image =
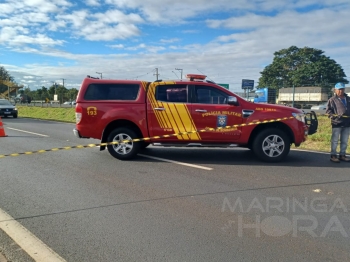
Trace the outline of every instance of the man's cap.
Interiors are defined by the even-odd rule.
[[[339,82],[340,83],[338,83],[335,85],[335,89],[344,89],[345,87],[344,83]]]

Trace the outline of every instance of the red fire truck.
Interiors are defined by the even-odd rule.
[[[229,147],[236,146],[250,148],[262,161],[277,162],[286,157],[289,152],[291,144],[298,146],[305,141],[308,135],[317,132],[317,118],[313,112],[306,116],[301,110],[284,106],[267,104],[257,104],[247,101],[215,83],[207,80],[205,75],[188,74],[186,79],[167,81],[158,80],[153,82],[128,80],[109,80],[87,77],[83,81],[76,100],[76,127],[73,131],[76,136],[82,138],[93,138],[101,140],[101,150],[107,148],[111,155],[118,159],[125,160],[133,158],[140,150],[151,144],[162,146],[202,146]]]

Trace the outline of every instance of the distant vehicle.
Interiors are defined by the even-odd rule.
[[[326,104],[315,105],[311,107],[311,110],[326,110],[326,108],[327,104],[325,103]]]
[[[279,89],[278,100],[280,104],[286,104],[291,105],[293,101],[300,106],[301,109],[310,109],[310,106],[323,104],[327,102],[329,98],[329,89],[316,86],[309,86],[307,87],[284,88]]]
[[[263,88],[256,90],[255,93],[254,103],[263,103],[276,104],[276,89],[266,88]]]
[[[5,117],[10,116],[14,117],[12,118],[17,118],[18,116],[18,111],[16,107],[12,104],[11,103],[11,102],[6,99],[0,99],[0,116],[7,118]]]
[[[302,109],[311,109],[312,105],[304,104],[306,105],[302,105]]]
[[[76,101],[75,100],[73,101],[67,101],[62,104],[66,105],[76,105]]]
[[[27,103],[31,103],[31,99],[32,100],[30,96],[24,94],[21,94],[17,95],[14,99],[16,103],[22,103],[20,104]]]

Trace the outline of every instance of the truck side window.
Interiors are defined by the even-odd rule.
[[[187,103],[188,101],[188,91],[187,93],[188,88],[187,85],[185,85],[179,84],[175,85],[171,84],[173,85],[160,85],[156,87],[156,100],[160,101],[169,102],[174,102]]]
[[[122,83],[124,84],[90,84],[88,87],[84,97],[85,100],[136,100],[136,99],[138,95],[140,86],[137,84],[126,84]]]
[[[228,95],[212,87],[208,86],[196,85],[195,88],[195,92],[194,103],[211,104],[227,104],[227,99]]]

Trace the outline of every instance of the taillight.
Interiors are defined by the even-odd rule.
[[[82,107],[78,105],[76,105],[75,115],[76,117],[76,124],[79,124],[82,118]]]

